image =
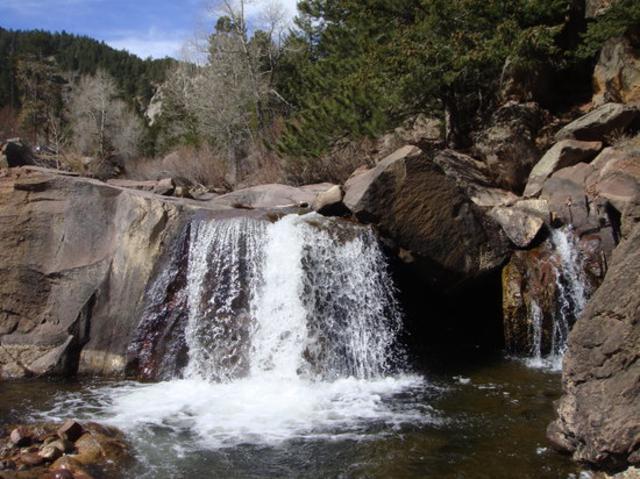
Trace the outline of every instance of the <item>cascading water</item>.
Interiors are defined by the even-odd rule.
[[[184,376],[212,380],[229,380],[245,376],[257,377],[266,374],[287,378],[299,377],[333,379],[352,376],[359,379],[379,377],[390,371],[390,364],[398,352],[395,341],[401,321],[383,256],[370,229],[323,224],[328,220],[290,216],[267,226],[262,221],[233,219],[200,224],[192,229],[188,279],[189,320],[185,336],[189,350],[189,363]]]
[[[542,351],[542,330],[543,314],[541,308],[535,300],[532,300],[530,304],[530,310],[529,315],[531,320],[530,327],[531,347],[530,352],[530,356],[526,363],[530,366],[540,368],[545,366]]]
[[[529,306],[531,351],[527,364],[532,367],[548,369],[558,372],[562,367],[562,359],[566,350],[568,337],[572,326],[586,306],[587,298],[587,285],[584,273],[583,261],[578,249],[577,239],[571,228],[553,229],[551,235],[551,242],[554,252],[553,268],[555,276],[555,310],[551,312],[551,319],[550,342],[548,353],[544,356],[542,352],[543,326],[543,312],[534,298]]]
[[[395,427],[401,424],[423,424],[434,420],[429,407],[422,405],[395,407],[393,397],[425,387],[422,377],[402,373],[403,354],[397,343],[401,317],[383,253],[372,229],[311,214],[305,216],[289,215],[274,223],[249,218],[194,222],[191,227],[185,285],[188,316],[184,330],[188,364],[172,380],[153,384],[128,383],[101,389],[94,394],[101,406],[88,417],[111,423],[140,438],[148,428],[168,429],[185,444],[185,437],[194,436],[194,447],[216,449],[246,444],[276,445],[288,440],[365,437],[371,424]]]

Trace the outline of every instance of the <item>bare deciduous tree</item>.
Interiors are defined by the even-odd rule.
[[[186,50],[190,58],[207,58],[206,63],[196,66],[187,62],[179,64],[162,90],[166,100],[163,111],[167,119],[177,120],[171,127],[177,134],[179,129],[188,137],[193,131],[198,136],[222,151],[226,151],[230,182],[235,182],[240,160],[249,145],[259,143],[259,137],[270,124],[278,107],[282,107],[283,101],[274,88],[274,73],[281,51],[281,42],[285,28],[284,9],[276,3],[269,4],[258,14],[252,16],[252,24],[250,29],[247,18],[247,0],[222,0],[210,9],[217,20],[215,31],[209,36],[205,52],[201,51],[205,44],[199,39],[195,39]]]
[[[75,146],[82,154],[95,155],[101,160],[115,154],[126,158],[135,156],[138,151],[138,147],[142,133],[142,125],[141,121],[125,102],[117,97],[117,88],[113,79],[104,72],[100,71],[93,77],[86,76],[81,79],[78,85],[73,91],[70,103],[70,114],[73,127],[73,141]]]

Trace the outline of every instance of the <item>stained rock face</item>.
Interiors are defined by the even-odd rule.
[[[12,170],[0,180],[0,268],[3,280],[0,284],[0,378],[21,377],[26,375],[67,374],[77,371],[105,375],[122,374],[125,366],[127,345],[142,313],[144,292],[154,266],[165,247],[198,207],[186,200],[172,200],[148,193],[110,186],[98,181],[61,175],[55,172],[26,168]]]
[[[640,464],[640,408],[637,401],[640,396],[640,286],[640,227],[635,226],[632,234],[616,250],[608,273],[604,282],[597,291],[571,333],[563,371],[564,395],[557,406],[558,418],[548,429],[548,437],[558,448],[572,453],[575,460],[596,464],[600,466],[619,468]]]
[[[472,202],[455,178],[450,176],[421,150],[413,146],[407,146],[397,151],[382,161],[373,169],[352,177],[346,184],[345,204],[361,222],[376,223],[382,234],[394,240],[400,248],[411,252],[418,262],[424,266],[423,271],[429,280],[449,286],[492,270],[501,264],[508,252],[508,243],[494,221]]]

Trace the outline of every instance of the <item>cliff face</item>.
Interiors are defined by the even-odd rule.
[[[165,245],[173,237],[196,208],[187,201],[170,201],[156,195],[113,187],[97,181],[28,168],[11,170],[0,181],[0,270],[3,279],[0,283],[0,377],[20,377],[25,375],[62,374],[77,370],[89,373],[116,374],[123,371],[127,345],[141,312],[144,290],[155,264]]]

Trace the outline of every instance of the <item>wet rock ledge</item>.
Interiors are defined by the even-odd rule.
[[[90,422],[82,423],[72,420],[68,420],[62,424],[52,423],[10,426],[0,431],[0,479],[85,479],[113,477],[120,472],[120,468],[128,464],[132,459],[122,433],[117,429]]]

